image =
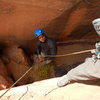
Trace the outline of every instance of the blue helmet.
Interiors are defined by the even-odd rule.
[[[34,33],[34,34],[36,37],[36,38],[43,34],[44,34],[44,30],[39,28],[40,29],[36,29]]]

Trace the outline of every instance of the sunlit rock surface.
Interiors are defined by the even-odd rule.
[[[17,64],[13,61],[10,61],[9,58],[13,58],[23,62],[28,65],[28,62],[26,54],[24,55],[25,51],[24,53],[22,49],[15,47],[17,46],[12,47],[11,48],[11,43],[17,43],[19,48],[20,47],[27,49],[29,54],[29,52],[34,52],[36,42],[33,33],[36,28],[43,28],[48,36],[52,37],[58,41],[64,41],[88,39],[94,39],[98,37],[93,27],[92,22],[93,19],[100,17],[100,1],[98,0],[50,0],[51,1],[45,0],[41,0],[43,1],[37,0],[1,0],[0,3],[0,54],[2,57],[3,62],[5,65],[3,66],[6,66],[4,70],[8,70],[7,71],[9,75],[7,76],[6,71],[4,71],[5,75],[0,74],[2,79],[5,85],[5,82],[11,85],[4,86],[7,87],[11,86],[12,82],[12,79],[10,84],[5,78],[6,75],[6,78],[10,78],[8,76],[11,75],[13,76],[15,81],[21,76],[23,72],[29,69],[24,66]],[[23,79],[21,84],[27,83],[25,78]],[[2,46],[8,46],[8,49],[3,48]],[[63,64],[59,62],[60,61],[64,59],[58,59],[58,63]],[[2,54],[1,49],[3,50],[4,54]],[[67,53],[63,51],[59,53]],[[71,62],[75,61],[72,58]],[[74,50],[70,49],[68,50],[74,52],[72,51]],[[87,55],[82,56],[86,58]],[[23,69],[24,71],[20,70],[18,69]],[[27,76],[29,80],[31,78]],[[1,89],[5,89],[3,88],[1,87]],[[77,48],[74,46],[73,46],[73,47]],[[19,70],[19,72],[16,71]],[[17,72],[17,74],[14,73]],[[88,48],[89,49],[92,47]],[[2,66],[1,64],[0,67]]]
[[[56,84],[58,80],[58,78],[53,78],[55,79],[52,79],[36,82],[32,84],[22,86],[10,89],[5,95],[2,94],[8,90],[4,90],[0,91],[0,95],[4,95],[0,98],[0,100],[99,100],[100,98],[100,87],[95,85],[94,86],[92,85],[88,85],[80,83],[76,83],[70,84],[64,87],[60,88],[57,87]]]

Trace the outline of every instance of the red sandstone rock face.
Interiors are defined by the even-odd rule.
[[[7,46],[3,52],[3,57],[2,58],[5,63],[7,62],[6,67],[8,69],[9,75],[11,75],[14,79],[16,81],[30,68],[30,64],[31,64],[29,59],[21,48],[18,48],[18,45],[15,44],[11,45],[8,47]],[[18,82],[17,85],[20,85],[29,83],[29,81],[32,81],[30,74],[28,73],[29,74],[25,76],[25,77],[21,79],[22,80]],[[8,59],[8,63],[7,60],[6,59]]]
[[[16,1],[18,0],[13,0],[5,1],[7,0],[3,0],[1,1],[0,2],[0,40],[5,39],[5,40],[18,42],[21,44],[26,42],[32,39],[34,39],[33,32],[36,28],[41,28],[45,29],[45,30],[49,36],[51,36],[62,41],[65,40],[75,39],[86,38],[91,38],[97,35],[95,33],[92,25],[91,22],[94,19],[100,17],[100,14],[98,13],[100,8],[100,1],[98,0],[75,0],[51,0],[50,1],[44,0],[40,1],[40,0],[24,0]]]
[[[0,61],[0,90],[3,89],[9,88],[13,83],[12,79],[9,77],[9,73],[7,71],[6,67],[3,63],[1,59]]]

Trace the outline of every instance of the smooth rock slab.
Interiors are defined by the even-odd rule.
[[[53,79],[45,80],[33,83],[33,84],[26,85],[13,88],[6,93],[1,99],[0,97],[0,100],[99,100],[100,98],[100,88],[99,86],[89,85],[84,84],[80,83],[76,83],[70,84],[66,86],[61,88],[57,88],[56,84],[58,79],[59,78],[55,78]],[[0,95],[1,95],[7,90],[2,90],[1,92],[0,90]]]

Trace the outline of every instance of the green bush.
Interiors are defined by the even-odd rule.
[[[34,80],[38,81],[36,80],[42,80],[47,79],[53,77],[54,77],[54,65],[52,64],[48,65],[40,66],[36,69],[35,73],[36,72],[35,76],[36,74],[35,78],[37,78]]]

